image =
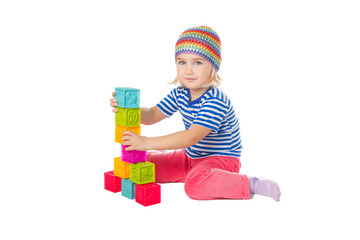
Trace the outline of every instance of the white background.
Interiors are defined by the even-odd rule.
[[[360,31],[360,9],[357,1],[238,1],[235,6],[233,1],[78,1],[9,1],[0,2],[0,102],[1,106],[0,197],[1,239],[128,239],[206,239],[312,239],[330,237],[337,239],[359,239],[359,232],[355,228],[359,221],[359,129]],[[279,183],[282,193],[281,202],[276,202],[269,198],[258,196],[251,200],[231,200],[197,201],[189,199],[184,192],[182,184],[162,184],[162,203],[146,208],[132,201],[103,189],[103,173],[113,169],[113,158],[120,155],[120,147],[114,140],[114,116],[109,105],[110,93],[118,86],[141,88],[141,105],[151,107],[166,95],[173,86],[166,83],[175,79],[174,46],[179,35],[187,28],[205,24],[217,31],[221,38],[223,46],[220,74],[223,78],[222,88],[231,99],[240,119],[244,147],[241,173],[272,179]],[[143,127],[142,134],[148,136],[162,135],[183,129],[179,114],[156,125]]]

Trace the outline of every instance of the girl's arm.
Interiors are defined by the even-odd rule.
[[[166,118],[166,117],[157,106],[155,106],[151,108],[146,108],[142,107],[141,110],[141,124],[147,125],[151,125],[156,123]]]
[[[142,107],[141,110],[141,124],[147,125],[151,125],[156,123],[166,118],[166,117],[160,110],[157,106],[155,106],[151,108],[146,108]],[[110,106],[114,107],[114,109],[112,111],[115,113],[119,110],[115,108],[117,106],[117,102],[115,98],[112,98],[110,100]],[[113,97],[115,96],[115,92],[113,92],[112,95]]]
[[[211,129],[198,125],[192,125],[189,129],[177,132],[169,135],[157,137],[144,137],[130,131],[125,131],[123,134],[123,145],[128,146],[125,150],[137,150],[141,151],[154,150],[163,150],[180,149],[189,147],[197,143],[210,133]]]

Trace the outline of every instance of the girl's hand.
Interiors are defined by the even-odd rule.
[[[149,150],[148,147],[148,142],[149,138],[142,136],[130,131],[125,131],[124,130],[122,139],[123,141],[123,145],[128,147],[124,149],[127,151],[132,150],[145,151]]]
[[[114,108],[115,109],[111,110],[115,113],[118,112],[118,109],[115,108],[117,106],[117,102],[115,98],[112,98],[110,99],[110,103],[111,101],[110,106]],[[114,97],[115,96],[115,92],[113,92],[112,95]]]

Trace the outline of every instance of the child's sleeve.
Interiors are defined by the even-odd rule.
[[[178,110],[177,97],[177,89],[175,88],[164,98],[156,105],[162,112],[165,116],[169,118],[170,117]]]
[[[220,125],[229,111],[229,105],[228,105],[224,102],[218,99],[214,98],[215,99],[210,99],[205,102],[204,103],[201,108],[201,109],[198,113],[196,118],[193,123],[202,126],[206,127],[213,130],[213,132],[217,132]]]

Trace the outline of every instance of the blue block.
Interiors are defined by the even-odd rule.
[[[134,198],[135,200],[135,183],[131,181],[129,180],[131,179],[122,179],[122,196],[126,197],[133,200]]]
[[[126,108],[139,108],[140,106],[140,90],[138,89],[132,88],[118,87],[116,88],[115,89],[115,94],[114,98],[116,99],[118,104],[117,107]]]

